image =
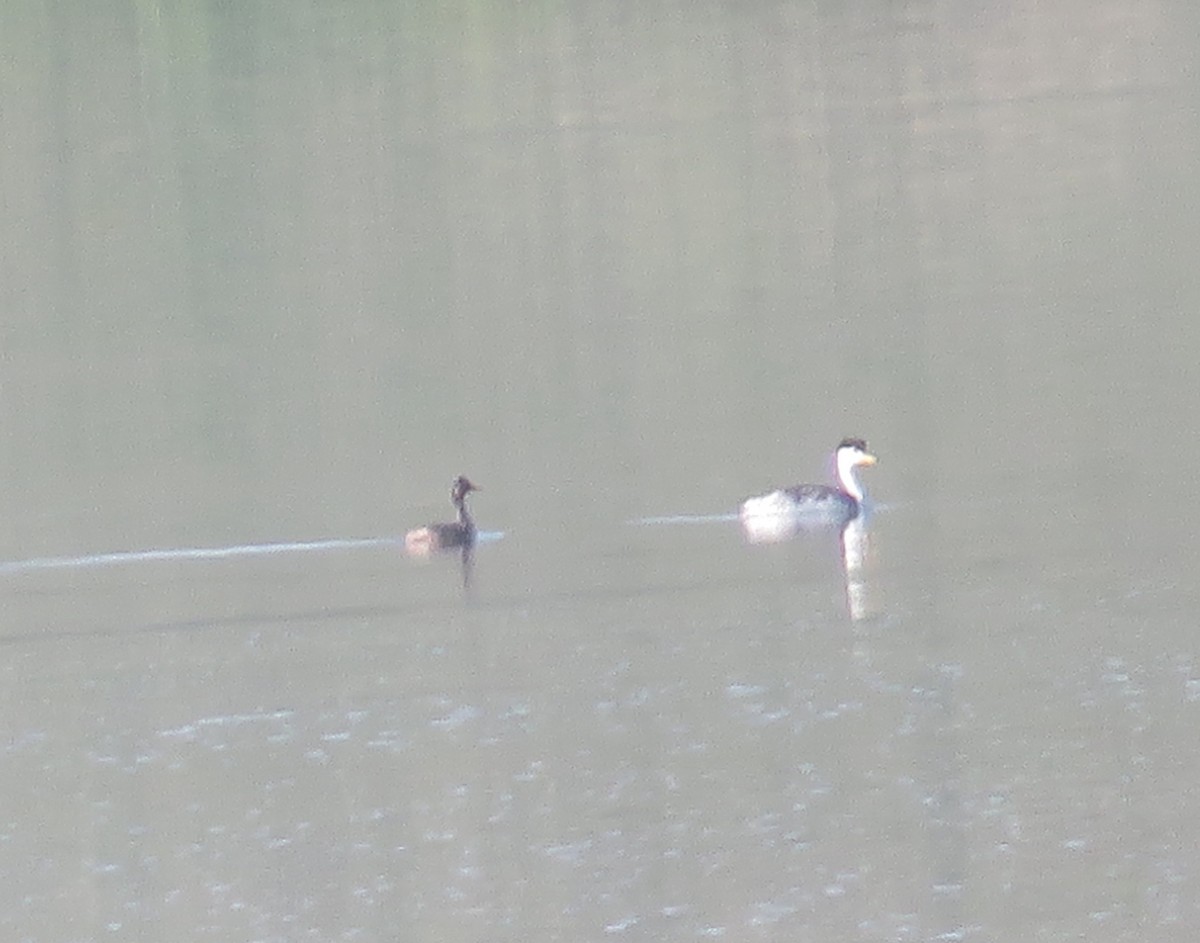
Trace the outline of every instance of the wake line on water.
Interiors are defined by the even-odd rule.
[[[735,513],[726,513],[724,514],[655,516],[639,518],[626,522],[633,526],[650,525],[677,524],[698,524],[728,522],[739,520],[739,515]]]
[[[403,547],[403,538],[382,537],[352,539],[338,538],[309,541],[238,545],[212,548],[181,548],[112,552],[72,557],[46,557],[0,563],[0,574],[5,574],[39,570],[70,569],[126,565],[145,562],[191,560],[212,560],[266,555],[356,549],[387,546]],[[476,540],[481,543],[497,540],[504,536],[504,532],[479,532]]]
[[[123,551],[73,557],[48,557],[0,563],[0,573],[42,569],[56,569],[112,566],[153,561],[222,559],[243,556],[306,552],[336,549],[350,549],[403,543],[395,538],[375,538],[371,539],[335,539],[301,542],[241,545],[215,548],[181,548],[135,551]]]
[[[688,524],[703,524],[732,522],[740,520],[740,515],[736,512],[719,514],[688,514],[644,517],[630,520],[625,523],[632,526],[642,526]],[[869,506],[869,514],[892,510],[900,505],[882,504],[873,504]]]

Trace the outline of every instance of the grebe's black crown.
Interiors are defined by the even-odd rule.
[[[469,492],[479,490],[471,481],[464,476],[460,475],[453,480],[451,491],[451,501],[456,502],[461,501]]]
[[[853,448],[865,453],[869,451],[867,444],[862,438],[845,438],[839,444],[837,448],[839,451],[844,448]]]

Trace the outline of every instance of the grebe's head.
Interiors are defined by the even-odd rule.
[[[481,490],[464,476],[459,476],[452,482],[451,497],[452,502],[457,503],[462,501],[469,492]]]
[[[877,459],[869,450],[865,440],[858,438],[848,438],[843,440],[836,449],[837,463],[840,468],[860,466],[870,466],[876,464]]]

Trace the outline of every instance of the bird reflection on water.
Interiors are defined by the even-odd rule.
[[[833,535],[837,535],[840,567],[844,576],[848,613],[857,622],[874,615],[878,608],[870,592],[869,575],[874,556],[871,539],[870,526],[874,508],[863,507],[856,515],[839,527],[836,523],[791,522],[772,528],[742,529],[744,541],[751,545],[788,543],[793,541],[812,540],[819,543]],[[726,513],[709,515],[674,515],[645,517],[629,521],[634,526],[678,525],[728,524],[739,520],[739,514]]]
[[[844,579],[848,613],[853,621],[860,621],[874,614],[876,610],[870,591],[869,572],[873,558],[870,528],[871,513],[864,509],[839,528],[835,526],[820,527],[793,522],[769,531],[762,529],[743,531],[746,541],[751,544],[779,543],[837,533],[841,567]]]

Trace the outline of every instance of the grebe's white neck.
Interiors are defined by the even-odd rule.
[[[866,494],[859,478],[857,468],[862,465],[873,465],[876,461],[874,456],[857,448],[849,447],[843,447],[838,449],[836,456],[836,464],[838,483],[843,490],[861,504],[865,500]]]

